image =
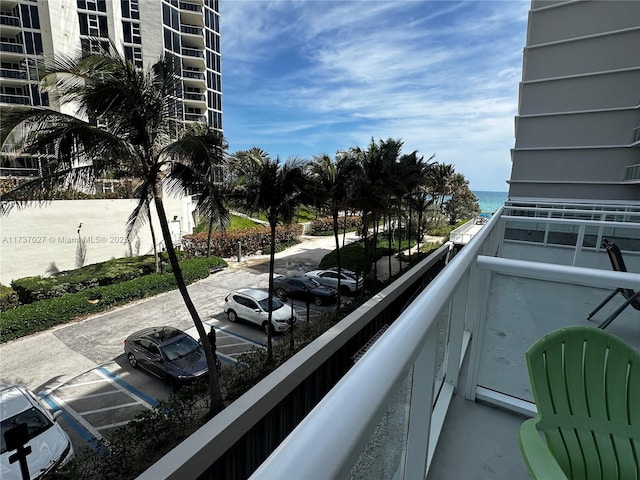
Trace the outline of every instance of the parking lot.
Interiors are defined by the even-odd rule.
[[[196,330],[178,292],[172,291],[44,332],[0,345],[0,383],[23,385],[38,394],[51,409],[63,411],[59,421],[71,438],[75,448],[79,449],[87,445],[94,446],[96,439],[109,438],[110,432],[129,421],[141,412],[152,408],[171,394],[171,387],[145,371],[131,367],[124,355],[123,340],[129,334],[144,327],[166,325],[182,329],[197,339]],[[189,286],[190,294],[207,332],[212,325],[216,330],[217,352],[222,362],[231,365],[237,363],[239,356],[251,349],[265,347],[266,335],[260,327],[243,321],[230,323],[223,311],[224,298],[231,290],[240,286],[266,288],[269,279],[263,263],[247,263],[233,266]],[[302,321],[310,321],[335,306],[323,306],[309,305],[308,317],[305,301],[294,300],[293,305]],[[294,262],[282,259],[276,273],[294,275],[315,267],[311,261]],[[308,248],[308,255],[320,258],[330,251],[332,239],[323,238],[327,248]]]

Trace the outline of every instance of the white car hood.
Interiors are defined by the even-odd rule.
[[[295,310],[289,305],[285,305],[285,306],[273,311],[272,316],[272,321],[281,320],[287,320],[296,315]]]
[[[69,443],[69,439],[59,425],[54,422],[53,426],[26,444],[32,448],[32,452],[27,457],[29,472],[31,479],[38,478],[42,471],[46,471],[51,465],[59,460]],[[22,480],[20,465],[18,461],[12,464],[9,463],[9,457],[18,451],[14,450],[3,453],[0,457],[0,478],[3,480]]]

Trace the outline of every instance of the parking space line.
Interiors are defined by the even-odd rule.
[[[99,440],[103,440],[103,436],[88,422],[76,411],[68,404],[53,393],[46,394],[57,403],[79,424],[88,432],[94,437]]]
[[[115,423],[110,424],[106,424],[96,428],[98,429],[96,430],[103,430],[113,428],[115,428],[126,425],[131,422],[130,421],[130,420],[127,421],[123,421]]]
[[[67,401],[79,400],[84,399],[93,398],[110,395],[118,394],[122,393],[120,391],[116,390],[112,390],[112,391],[96,393],[92,394],[88,394],[77,397],[72,396],[67,398]]]
[[[83,386],[97,384],[106,382],[103,380],[94,380],[92,381],[80,382],[71,384],[63,385],[57,388],[61,390],[65,389],[74,388],[79,386]]]
[[[233,346],[246,345],[246,342],[239,342],[237,343],[226,343],[222,345],[217,345],[220,347],[229,347]]]
[[[154,407],[158,405],[158,402],[126,382],[119,378],[119,377],[108,370],[103,366],[96,368],[95,372],[107,380],[115,387],[134,399],[138,399],[140,403],[150,410]]]
[[[78,413],[85,416],[91,414],[98,413],[106,411],[115,410],[131,406],[135,406],[140,405],[140,401],[136,401],[134,402],[126,403],[113,406],[79,412]]]
[[[221,331],[227,335],[233,336],[237,338],[241,339],[249,343],[256,345],[257,346],[264,347],[266,346],[253,340],[248,337],[230,331],[223,327],[221,327],[214,325],[209,322],[202,322],[208,326],[212,326],[217,330]]]
[[[53,411],[61,411],[63,415],[61,415],[65,422],[79,434],[81,438],[85,440],[94,450],[98,451],[99,449],[97,442],[98,438],[100,438],[91,433],[82,422],[78,422],[71,414],[60,405],[61,402],[58,402],[51,398],[51,394],[42,393],[44,394],[40,394],[41,398],[46,402]]]

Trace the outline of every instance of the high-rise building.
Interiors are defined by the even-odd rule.
[[[171,53],[178,59],[180,82],[176,89],[177,97],[175,117],[182,122],[203,122],[222,133],[222,105],[219,15],[219,0],[0,0],[0,116],[4,110],[44,105],[59,110],[54,98],[39,90],[38,84],[37,65],[47,57],[57,53],[73,55],[81,51],[93,51],[110,42],[138,67],[146,68],[156,62],[161,55]],[[38,175],[37,159],[18,155],[3,155],[0,167],[0,176]]]
[[[611,0],[591,2],[551,1],[535,1],[530,15],[524,52],[519,108],[516,124],[516,140],[512,155],[512,166],[509,197],[520,198],[638,200],[640,196],[640,35],[640,2]]]

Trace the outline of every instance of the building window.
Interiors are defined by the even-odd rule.
[[[106,0],[77,0],[77,5],[78,9],[88,10],[91,11],[106,12]]]
[[[107,38],[108,34],[107,17],[100,15],[83,13],[79,13],[78,16],[79,19],[80,33],[84,35]]]
[[[39,16],[37,6],[20,5],[22,21],[22,27],[29,28],[40,29]]]
[[[123,21],[123,28],[124,42],[127,43],[141,44],[140,24],[136,22]]]
[[[81,41],[81,46],[83,53],[101,54],[109,50],[110,46],[108,41],[97,40],[93,38],[89,39],[83,38]]]
[[[142,53],[142,49],[140,47],[126,46],[124,47],[125,53],[125,58],[131,62],[135,66],[139,68],[143,67]]]
[[[34,32],[28,32],[24,31],[23,36],[25,49],[27,54],[41,55],[43,52],[42,38],[40,33]]]

